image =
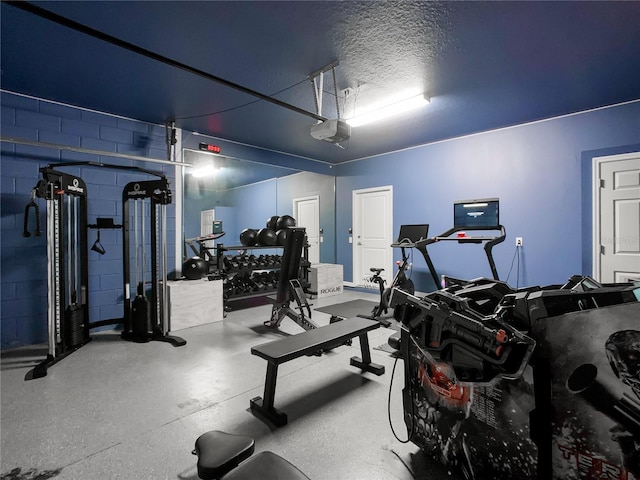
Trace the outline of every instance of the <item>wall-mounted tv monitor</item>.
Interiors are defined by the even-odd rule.
[[[499,198],[488,198],[484,199],[463,200],[454,202],[454,228],[485,228],[490,229],[499,227]]]

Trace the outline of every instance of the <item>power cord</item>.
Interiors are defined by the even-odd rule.
[[[202,114],[190,116],[180,117],[175,118],[174,120],[184,120],[212,116],[232,111],[243,108],[250,105],[263,101],[262,99],[258,99],[237,106],[213,112]],[[269,95],[271,97],[273,97],[288,90],[308,81],[306,77],[305,79],[298,82]]]
[[[394,428],[391,417],[391,396],[393,383],[395,371],[399,358],[400,357],[396,357],[394,363],[391,375],[388,398],[388,419],[391,430],[393,434],[397,441],[404,444],[411,442],[413,438],[415,428],[414,421],[414,412],[413,393],[410,386],[410,391],[409,392],[411,400],[411,418],[412,422],[410,432],[407,439],[403,440],[399,438]]]
[[[513,269],[514,263],[517,258],[516,267],[516,291],[519,287],[519,280],[520,262],[520,258],[519,251],[521,247],[520,246],[516,246],[509,271],[506,281],[508,283],[511,274]]]
[[[516,276],[516,290],[520,289],[519,288],[520,268],[520,246],[517,246],[516,249],[517,257]]]

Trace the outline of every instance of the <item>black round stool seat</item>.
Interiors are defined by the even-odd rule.
[[[388,342],[387,342],[390,347],[396,350],[399,350],[400,348],[401,337],[399,332],[394,334],[393,334],[388,338]]]
[[[311,480],[296,467],[286,460],[279,456],[269,451],[264,451],[251,458],[223,477],[224,480]]]
[[[202,435],[196,440],[194,453],[198,456],[197,469],[199,477],[204,480],[215,480],[219,479],[253,454],[255,447],[254,439],[248,436],[232,434],[219,431],[211,431]]]

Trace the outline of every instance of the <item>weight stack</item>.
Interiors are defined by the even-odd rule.
[[[84,311],[82,305],[76,304],[71,304],[65,312],[64,336],[65,344],[70,348],[74,348],[82,345],[84,340],[85,333],[84,316]]]
[[[148,298],[138,294],[132,303],[132,315],[131,322],[132,335],[138,340],[149,340],[152,333],[152,329],[150,312]]]

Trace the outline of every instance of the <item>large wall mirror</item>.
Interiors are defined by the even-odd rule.
[[[184,177],[183,221],[185,239],[201,235],[201,218],[206,218],[208,212],[213,211],[214,218],[221,221],[225,236],[217,241],[230,246],[240,245],[239,237],[242,230],[246,228],[259,229],[265,227],[268,219],[273,216],[292,215],[300,226],[304,226],[309,234],[310,258],[314,263],[335,263],[336,257],[335,238],[335,177],[213,154],[197,150],[183,149],[183,160],[193,166],[185,169]]]

